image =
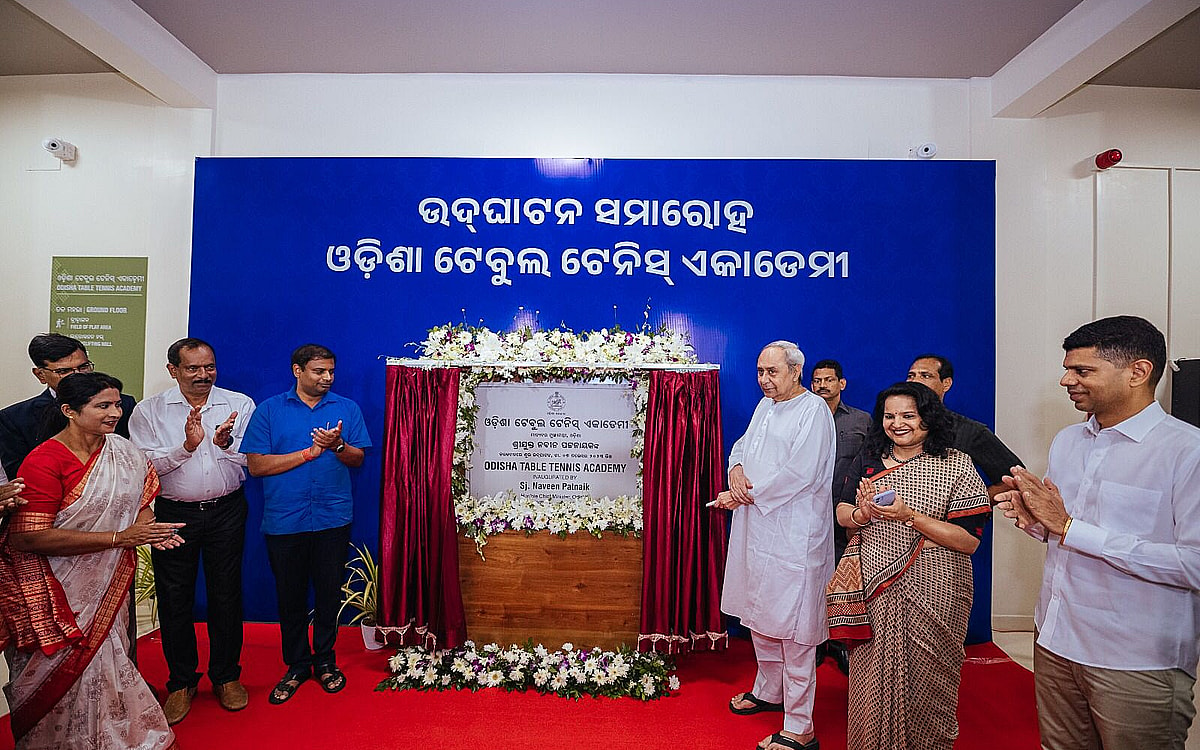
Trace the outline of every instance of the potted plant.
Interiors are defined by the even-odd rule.
[[[348,608],[356,613],[349,619],[349,624],[360,624],[365,647],[371,650],[382,649],[384,644],[375,639],[375,630],[378,620],[377,595],[379,583],[379,569],[367,545],[360,546],[351,544],[354,556],[346,564],[348,575],[342,587],[343,599],[338,615],[338,620]]]
[[[157,618],[156,586],[154,572],[152,565],[150,548],[146,546],[140,546],[136,548],[137,560],[137,566],[134,579],[134,596],[136,606],[148,601],[150,621],[152,625],[156,624]]]

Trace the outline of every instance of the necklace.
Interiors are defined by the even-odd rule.
[[[901,459],[896,456],[894,450],[894,443],[889,449],[888,458],[894,461],[898,464],[905,464],[924,454],[923,448],[916,454],[906,459]]]

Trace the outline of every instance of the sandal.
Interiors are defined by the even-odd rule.
[[[333,665],[316,669],[316,678],[322,688],[325,692],[330,694],[338,692],[344,688],[346,684],[346,678],[343,672]]]
[[[757,750],[765,750],[773,745],[777,745],[782,746],[791,750],[819,750],[819,743],[816,737],[806,743],[801,743],[796,740],[783,735],[779,733],[774,733],[768,740],[767,745],[756,745]]]
[[[783,712],[783,704],[764,701],[754,696],[751,692],[748,691],[732,698],[729,704],[730,711],[738,715],[751,715],[763,712]],[[743,708],[735,707],[734,701],[748,701],[753,704],[751,707]]]
[[[288,672],[277,684],[272,691],[268,698],[269,703],[276,705],[284,703],[290,699],[295,693],[300,685],[309,679],[310,675],[307,673],[300,673]]]

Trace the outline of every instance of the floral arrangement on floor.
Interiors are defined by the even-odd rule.
[[[575,649],[571,643],[565,643],[560,650],[551,652],[540,644],[513,645],[503,650],[496,644],[488,644],[477,650],[473,641],[467,641],[463,647],[433,652],[422,647],[404,647],[388,660],[392,676],[378,684],[376,691],[410,689],[431,690],[499,688],[508,691],[533,691],[577,699],[584,695],[596,697],[630,697],[646,701],[667,697],[680,687],[679,679],[671,673],[675,667],[669,658],[655,652],[639,653],[626,648],[613,652],[600,649]]]
[[[641,496],[612,498],[564,497],[548,502],[528,499],[511,492],[476,499],[470,495],[468,478],[478,408],[474,392],[479,383],[556,380],[628,382],[633,393],[634,408],[632,457],[639,460],[638,487],[640,493],[649,379],[644,365],[693,364],[698,362],[687,335],[667,328],[629,332],[616,327],[578,333],[564,327],[547,331],[524,327],[508,333],[497,333],[486,328],[449,324],[432,328],[419,346],[421,359],[475,362],[489,367],[468,368],[460,375],[458,411],[453,459],[452,496],[460,530],[482,550],[488,535],[519,529],[531,534],[546,530],[559,535],[585,530],[599,537],[602,532],[641,534]],[[535,366],[517,364],[537,362]]]

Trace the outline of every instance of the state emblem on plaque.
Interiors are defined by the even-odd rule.
[[[550,410],[556,412],[560,412],[564,410],[566,406],[566,399],[559,391],[555,391],[547,400],[547,405]]]

